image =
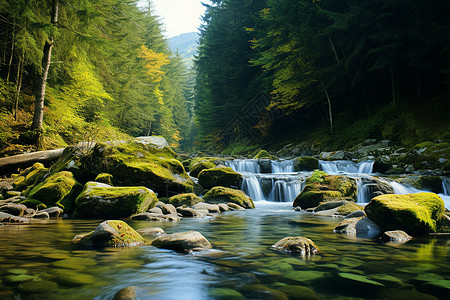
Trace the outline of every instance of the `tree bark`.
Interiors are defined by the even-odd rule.
[[[58,159],[62,154],[65,148],[61,148],[61,149],[42,151],[31,153],[23,154],[7,157],[0,158],[0,175],[10,174],[11,172],[15,172],[17,168],[22,167],[27,167],[32,165],[37,162],[45,162],[54,161]]]
[[[16,84],[17,88],[15,104],[15,109],[14,118],[16,122],[17,120],[17,116],[20,92],[21,92],[21,88],[23,75],[23,69],[25,52],[23,50],[22,54],[22,58],[20,59],[19,60],[19,64],[17,74]]]
[[[323,88],[325,95],[327,99],[328,105],[329,114],[330,130],[330,134],[333,134],[333,124],[332,107],[331,100],[329,96],[328,92],[324,83],[321,80],[321,84]]]
[[[7,84],[9,81],[11,70],[12,64],[14,53],[15,35],[15,26],[13,26],[13,32],[11,44],[11,53],[8,67],[8,71],[6,80]]]
[[[50,36],[48,40],[45,43],[43,51],[44,55],[42,63],[43,68],[42,73],[40,80],[36,98],[35,103],[35,107],[32,126],[31,125],[31,129],[37,131],[42,131],[43,116],[45,95],[46,83],[49,69],[51,61],[51,54],[54,42],[54,37]],[[56,26],[58,20],[59,0],[52,0],[52,10],[51,23]]]

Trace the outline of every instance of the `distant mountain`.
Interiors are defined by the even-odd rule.
[[[190,32],[188,33],[184,33],[177,36],[173,37],[168,40],[171,51],[174,53],[178,52],[184,59],[190,63],[195,55],[197,54],[197,50],[199,35],[195,32]]]

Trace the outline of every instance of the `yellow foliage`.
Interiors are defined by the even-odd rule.
[[[146,74],[151,78],[152,82],[156,83],[160,82],[165,74],[161,68],[165,65],[169,64],[170,62],[167,55],[163,53],[158,53],[148,48],[144,45],[142,45],[139,52],[138,57],[145,59],[148,63],[144,66],[147,70]]]

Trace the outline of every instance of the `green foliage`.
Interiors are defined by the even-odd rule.
[[[234,141],[228,145],[225,149],[223,149],[221,153],[224,155],[246,155],[251,153],[259,147],[256,143],[253,142],[248,139],[244,139],[239,141]]]

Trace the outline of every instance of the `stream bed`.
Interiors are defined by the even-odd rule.
[[[134,228],[161,227],[168,233],[196,230],[202,233],[213,245],[214,250],[202,253],[181,254],[148,246],[125,249],[83,250],[72,244],[71,240],[75,235],[93,230],[103,220],[79,220],[61,219],[21,226],[0,226],[0,299],[111,299],[119,289],[130,286],[136,286],[139,299],[244,299],[330,299],[445,299],[450,293],[450,240],[445,238],[416,238],[403,245],[388,245],[376,240],[350,238],[334,233],[333,228],[343,219],[314,216],[308,213],[293,211],[291,203],[279,203],[258,201],[254,210],[238,211],[221,213],[217,218],[187,219],[177,222],[127,221]],[[304,258],[270,250],[270,245],[287,236],[304,236],[312,239],[321,250],[318,255]]]

